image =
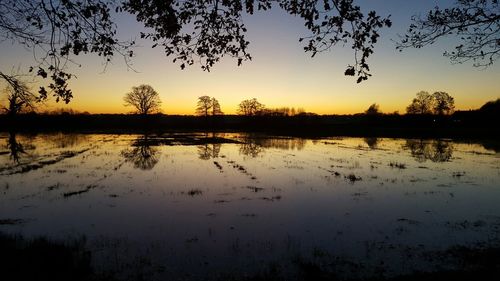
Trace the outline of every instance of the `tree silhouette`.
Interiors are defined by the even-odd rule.
[[[237,109],[238,114],[248,116],[255,116],[265,108],[265,106],[259,102],[258,102],[256,98],[254,98],[250,100],[243,100],[238,106],[238,111]]]
[[[212,102],[210,97],[208,96],[200,96],[198,99],[196,110],[196,113],[199,115],[204,116],[208,116],[212,107]]]
[[[434,100],[433,96],[428,93],[429,92],[423,91],[421,91],[416,94],[416,98],[413,99],[412,103],[408,106],[406,110],[408,114],[430,114],[432,113]]]
[[[422,91],[417,93],[417,97],[413,99],[412,103],[406,109],[408,114],[436,114],[441,115],[452,114],[454,111],[454,98],[445,92],[434,92],[431,96],[427,91]]]
[[[196,108],[196,114],[201,116],[205,116],[206,117],[210,115],[214,116],[223,114],[219,103],[217,99],[204,95],[206,96],[202,96],[198,97],[197,107]]]
[[[435,114],[441,115],[450,114],[454,112],[454,98],[449,95],[448,93],[444,92],[436,92],[433,94],[434,104],[434,110]]]
[[[62,100],[68,103],[72,97],[72,92],[68,85],[68,80],[72,78],[71,74],[66,72],[67,65],[73,62],[72,57],[82,54],[92,53],[104,58],[105,62],[109,62],[116,53],[122,54],[126,59],[133,55],[130,49],[133,42],[123,43],[116,38],[116,26],[111,17],[111,10],[117,4],[107,0],[88,0],[84,1],[68,0],[2,0],[0,4],[0,40],[6,39],[32,50],[35,57],[35,64],[30,67],[30,72],[42,78],[50,78],[51,82],[46,86],[40,87],[39,92],[41,99],[45,99],[50,92],[56,97],[56,101]],[[7,81],[6,76],[11,76],[0,72],[0,79]]]
[[[216,99],[212,97],[211,101],[212,105],[212,116],[223,115],[223,111],[222,113],[220,104],[217,99]]]
[[[5,76],[4,78],[9,81],[4,91],[8,105],[2,108],[8,115],[15,115],[18,113],[25,111],[34,111],[36,108],[36,104],[38,100],[36,96],[32,93],[26,83],[22,81],[16,76],[12,75],[13,76]],[[4,75],[0,73],[0,76]]]
[[[379,107],[379,105],[375,103],[371,105],[370,105],[368,109],[365,112],[365,114],[370,115],[377,115],[381,113]]]
[[[244,13],[253,14],[255,9],[260,10],[267,10],[278,6],[290,15],[297,16],[304,20],[306,28],[310,31],[310,35],[298,40],[307,42],[303,49],[314,57],[319,52],[326,51],[338,44],[350,44],[355,53],[355,60],[353,64],[348,66],[345,75],[358,76],[358,82],[365,80],[370,76],[367,61],[368,57],[373,53],[373,48],[379,37],[379,30],[384,27],[391,26],[391,21],[387,18],[381,18],[374,10],[364,14],[359,6],[355,5],[352,0],[315,1],[305,0],[300,1],[292,0],[282,0],[278,1],[266,0],[228,1],[211,0],[207,1],[193,0],[176,1],[138,0],[127,0],[122,7],[127,11],[137,16],[137,20],[153,31],[141,33],[141,37],[152,40],[155,46],[160,46],[164,48],[167,56],[173,56],[173,62],[179,62],[182,69],[199,61],[203,70],[208,70],[225,55],[236,58],[239,66],[243,61],[252,59],[248,49],[249,42],[245,39],[246,28],[242,20]],[[192,26],[187,31],[185,26]]]
[[[459,39],[458,45],[451,51],[444,52],[444,56],[449,57],[452,62],[457,63],[467,62],[472,60],[475,66],[487,66],[493,64],[500,56],[500,2],[497,0],[459,0],[450,8],[441,8],[437,7],[429,12],[424,18],[415,16],[412,18],[413,22],[409,28],[406,35],[402,37],[398,44],[397,48],[401,50],[407,48],[421,48],[425,46],[433,44],[439,40],[452,36]]]
[[[161,102],[159,95],[151,86],[143,84],[137,87],[132,87],[132,91],[126,94],[124,98],[125,106],[131,106],[135,107],[137,113],[139,114],[146,115],[151,113],[160,112],[160,108]]]

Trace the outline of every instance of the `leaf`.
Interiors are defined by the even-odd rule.
[[[344,75],[349,76],[354,76],[355,74],[355,68],[353,66],[349,66],[346,70],[344,74]]]
[[[43,68],[39,68],[38,72],[37,70],[37,75],[40,76],[45,79],[45,77],[46,79],[48,75],[47,73]]]

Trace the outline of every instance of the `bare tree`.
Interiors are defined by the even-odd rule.
[[[146,115],[152,113],[161,112],[161,101],[157,92],[149,85],[144,84],[137,87],[132,87],[132,91],[126,94],[124,98],[125,106],[131,106],[135,107],[137,113],[139,114]]]
[[[239,105],[237,110],[238,114],[248,116],[252,116],[256,115],[263,110],[264,110],[265,106],[259,102],[258,102],[256,98],[254,98],[250,100],[243,100]]]
[[[406,33],[396,47],[401,50],[407,48],[421,48],[425,46],[431,45],[444,38],[452,36],[458,39],[459,42],[452,51],[448,51],[444,52],[444,56],[449,57],[453,63],[461,63],[473,60],[475,66],[487,66],[493,64],[500,56],[500,1],[496,0],[457,0],[451,8],[444,9],[437,7],[429,12],[424,18],[415,16],[412,18],[413,22]]]
[[[433,94],[434,104],[434,113],[439,115],[452,114],[454,111],[454,98],[447,93],[445,92],[436,92]]]
[[[2,107],[3,111],[12,116],[22,112],[31,111],[35,111],[38,99],[31,91],[25,82],[24,82],[16,75],[5,75],[2,73],[0,73],[0,77],[4,78],[5,81],[7,81],[7,87],[3,90],[7,104],[6,106]]]
[[[413,99],[412,103],[408,106],[406,110],[408,114],[432,114],[433,109],[434,99],[432,95],[425,91],[421,91],[416,94],[416,98]]]

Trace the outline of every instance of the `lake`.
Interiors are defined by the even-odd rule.
[[[31,135],[0,133],[0,235],[29,241],[38,237],[65,244],[75,241],[88,253],[88,261],[95,273],[112,275],[118,280],[132,278],[182,280],[244,280],[253,276],[279,276],[293,280],[319,272],[349,278],[390,277],[416,272],[431,272],[463,266],[458,249],[484,249],[500,246],[500,155],[497,144],[436,139],[403,139],[335,137],[314,139],[235,133],[173,133],[160,135],[92,134],[41,134]]]

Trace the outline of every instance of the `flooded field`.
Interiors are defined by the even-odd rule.
[[[269,276],[291,280],[312,276],[335,276],[339,278],[386,278],[418,272],[430,272],[475,266],[466,256],[469,250],[484,250],[500,247],[500,154],[496,145],[442,140],[350,138],[308,139],[241,134],[176,134],[152,135],[56,134],[18,135],[3,133],[0,137],[0,235],[3,240],[30,241],[42,237],[48,241],[70,245],[85,253],[85,261],[93,273],[112,277],[116,280],[138,279],[153,280],[244,280]]]

